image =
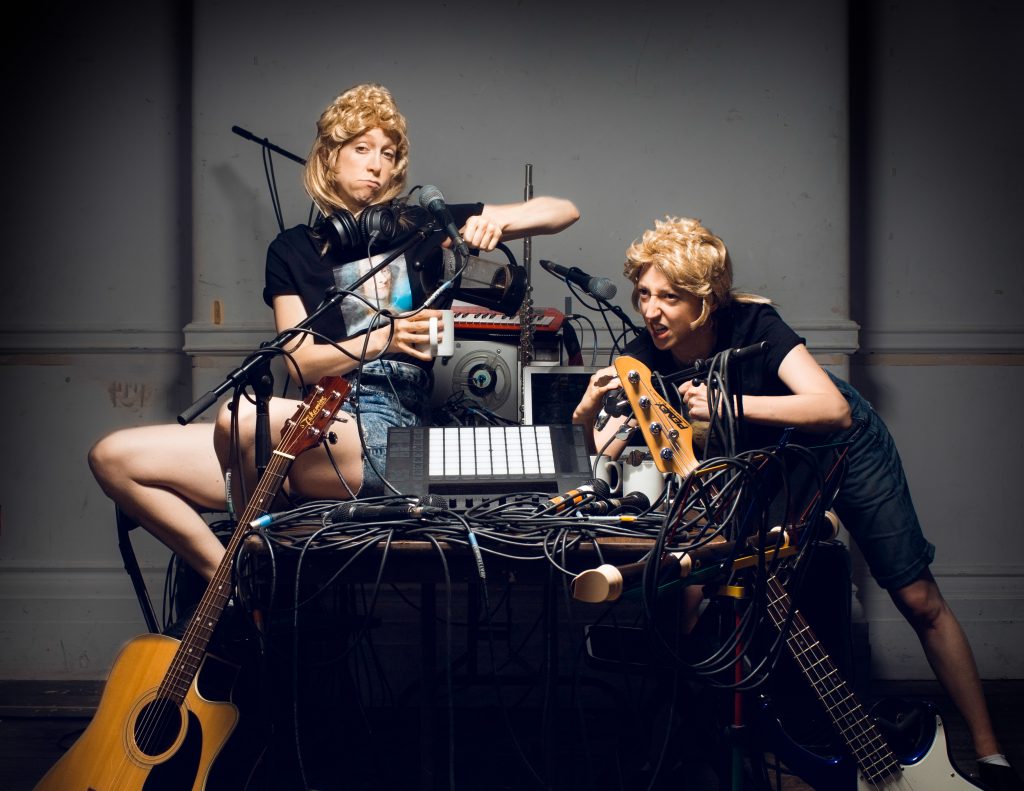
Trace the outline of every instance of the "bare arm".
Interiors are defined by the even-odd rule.
[[[793,395],[773,396],[742,396],[744,418],[754,423],[790,427],[816,432],[825,432],[848,428],[851,424],[851,417],[848,403],[804,345],[800,343],[787,354],[779,368],[779,377],[791,391]],[[698,420],[710,420],[706,385],[695,386],[687,381],[679,389],[691,418]]]
[[[366,345],[365,360],[374,359],[385,353],[404,353],[422,360],[430,359],[429,353],[416,349],[415,344],[429,343],[429,317],[442,315],[438,310],[422,310],[413,317],[396,319],[393,333],[389,343],[389,328],[385,326],[369,333],[369,340],[362,334],[338,343],[351,357],[328,344],[315,344],[310,336],[302,336],[286,347],[292,353],[288,365],[290,375],[309,384],[326,375],[342,375],[355,369]],[[308,316],[300,297],[296,295],[277,295],[273,301],[275,322],[278,332],[295,326]]]
[[[571,201],[555,197],[539,196],[518,204],[485,204],[481,214],[470,217],[461,232],[468,245],[485,250],[493,250],[500,241],[519,238],[536,234],[554,234],[566,228],[579,219],[579,212]]]

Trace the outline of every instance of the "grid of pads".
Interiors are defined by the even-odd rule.
[[[555,465],[551,434],[548,426],[516,426],[434,427],[429,429],[428,475],[432,478],[453,477],[555,474]]]

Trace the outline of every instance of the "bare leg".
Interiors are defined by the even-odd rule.
[[[310,498],[347,499],[351,496],[338,476],[339,470],[352,492],[358,493],[362,480],[362,458],[360,441],[354,421],[339,411],[340,419],[332,422],[330,430],[337,435],[337,442],[328,446],[312,448],[298,456],[292,464],[288,477],[287,488],[296,494]],[[255,437],[256,409],[250,402],[243,400],[239,405],[237,453],[232,454],[231,413],[225,406],[218,415],[214,443],[221,467],[227,470],[229,463],[235,472],[232,477],[232,495],[238,508],[242,505],[238,473],[244,475],[246,492],[251,495],[256,482]],[[272,449],[280,439],[286,421],[294,417],[301,402],[274,397],[269,406]],[[331,457],[338,470],[331,465]]]
[[[966,637],[956,617],[944,599],[932,574],[926,569],[922,576],[908,585],[890,593],[895,604],[917,633],[927,658],[937,678],[965,720],[972,737],[977,756],[982,757],[1001,752],[994,733],[981,685],[975,659]]]
[[[212,577],[224,553],[223,547],[197,511],[197,507],[217,510],[225,508],[224,481],[213,445],[213,426],[209,424],[194,424],[189,426],[159,425],[121,430],[104,437],[89,452],[89,464],[103,491],[127,513],[184,560],[207,581]]]

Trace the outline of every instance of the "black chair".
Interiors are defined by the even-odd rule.
[[[115,516],[119,548],[125,569],[131,580],[149,631],[153,633],[160,633],[161,629],[144,579],[139,566],[131,541],[130,532],[140,526],[138,521],[124,513],[119,507],[115,505]]]

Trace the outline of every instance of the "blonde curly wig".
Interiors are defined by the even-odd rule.
[[[690,327],[695,329],[706,324],[714,310],[733,301],[769,303],[768,299],[753,294],[733,293],[732,288],[733,276],[731,259],[724,242],[696,219],[667,216],[663,221],[659,220],[627,249],[623,275],[634,284],[631,300],[635,309],[639,309],[638,280],[650,266],[656,267],[675,289],[694,295],[702,300],[702,312]]]
[[[355,210],[359,207],[346,206],[335,186],[334,169],[338,152],[346,143],[372,129],[381,128],[396,145],[395,165],[390,181],[382,190],[375,202],[384,203],[398,196],[405,188],[409,149],[406,120],[399,110],[390,92],[383,86],[376,84],[361,84],[348,89],[334,100],[322,113],[317,123],[317,134],[305,166],[304,183],[307,192],[322,213],[327,214],[340,209]]]

